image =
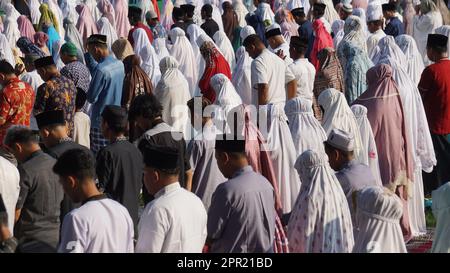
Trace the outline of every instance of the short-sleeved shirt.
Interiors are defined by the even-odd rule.
[[[34,109],[33,113],[36,115],[43,112],[54,110],[63,110],[65,119],[67,121],[69,129],[69,136],[73,135],[72,134],[73,128],[73,124],[75,112],[75,102],[77,90],[73,81],[66,77],[59,74],[47,81],[42,85],[38,89],[34,105]]]
[[[151,129],[145,132],[141,138],[137,140],[138,146],[142,153],[143,146],[148,145],[155,145],[160,146],[171,147],[179,150],[180,157],[179,158],[180,173],[179,177],[179,181],[182,187],[186,186],[185,176],[185,172],[191,169],[189,158],[186,152],[186,145],[185,141],[181,132],[177,132],[170,126],[164,122],[161,122],[155,126]],[[148,194],[148,192],[144,189],[144,200],[147,204],[152,198]]]
[[[314,66],[306,58],[302,58],[294,61],[289,67],[294,75],[297,81],[297,90],[296,95],[299,97],[308,99],[313,100],[313,94],[314,82],[316,71]]]
[[[78,61],[74,61],[65,65],[61,70],[61,75],[62,75],[72,80],[77,88],[81,88],[83,91],[88,92],[90,81],[90,73],[87,67],[82,63]]]
[[[450,60],[444,59],[446,60],[441,60],[436,63],[429,66],[423,71],[418,87],[423,99],[423,102],[430,130],[433,134],[444,135],[450,134]]]
[[[208,237],[213,240],[211,247],[211,252],[226,253],[267,253],[273,251],[273,242],[275,234],[275,221],[276,213],[274,208],[275,204],[274,194],[274,190],[269,181],[261,175],[253,171],[252,166],[247,166],[239,171],[229,180],[219,185],[213,195],[210,207],[208,213]]]
[[[40,150],[33,153],[30,158],[18,166],[20,177],[20,193],[16,208],[21,210],[21,215],[15,227],[15,235],[20,242],[37,241],[43,242],[56,249],[59,238],[60,220],[60,205],[63,198],[63,190],[58,177],[52,169],[57,160]]]
[[[30,85],[22,81],[17,78],[13,78],[8,82],[0,92],[0,147],[3,142],[3,139],[6,134],[6,132],[12,125],[21,125],[30,126],[30,116],[32,111],[35,94],[34,91]]]
[[[253,95],[253,104],[258,106],[258,84],[269,84],[268,99],[268,104],[272,104],[285,103],[286,99],[286,92],[285,85],[289,82],[295,79],[294,75],[281,58],[272,53],[268,49],[264,49],[262,53],[252,61],[251,68],[252,88],[256,95]]]
[[[61,230],[61,240],[59,245],[58,252],[63,253],[134,253],[134,247],[133,243],[134,235],[133,223],[127,209],[117,202],[107,198],[96,200],[92,200],[85,203],[81,207],[70,212],[64,219]]]
[[[136,227],[138,222],[139,194],[142,187],[143,171],[143,161],[141,153],[129,140],[124,139],[116,141],[100,150],[97,155],[97,161],[96,169],[99,185],[110,198],[117,201],[126,207]]]

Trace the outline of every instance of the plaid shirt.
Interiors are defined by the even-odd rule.
[[[274,253],[289,253],[289,251],[288,240],[282,224],[280,219],[277,214],[275,219],[276,223],[275,228],[274,250]]]

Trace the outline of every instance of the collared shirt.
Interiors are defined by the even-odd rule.
[[[423,103],[431,133],[439,135],[445,135],[450,134],[450,74],[448,73],[450,68],[450,60],[443,59],[425,68],[422,74],[418,87],[423,99]]]
[[[90,74],[88,68],[82,63],[78,61],[74,61],[65,65],[60,71],[62,75],[70,79],[74,82],[75,86],[82,89],[83,91],[87,92],[89,88],[90,80]]]
[[[128,37],[128,39],[131,45],[134,46],[133,32],[137,29],[141,28],[144,29],[149,39],[150,43],[153,43],[153,37],[152,30],[144,24],[142,22],[138,22],[129,32]]]
[[[18,167],[20,175],[20,192],[16,207],[17,209],[21,209],[21,215],[15,227],[15,236],[22,242],[35,241],[45,243],[49,247],[56,248],[59,239],[60,217],[60,205],[63,198],[63,190],[58,177],[52,170],[56,160],[40,150],[33,153],[25,162],[21,163]]]
[[[63,110],[65,119],[67,121],[69,129],[69,136],[71,136],[73,131],[73,122],[75,111],[75,102],[77,90],[73,81],[64,76],[59,74],[54,76],[49,80],[39,87],[37,93],[33,111],[34,115],[47,111],[56,110]]]
[[[147,205],[141,217],[139,225],[139,237],[136,246],[136,252],[157,253],[184,253],[188,252],[201,253],[206,239],[207,233],[206,227],[207,221],[207,213],[200,199],[192,193],[180,187],[179,183],[175,182],[158,191],[155,195],[155,199]]]
[[[63,253],[130,253],[134,252],[133,241],[134,235],[133,222],[126,208],[114,200],[106,198],[97,198],[87,202],[77,209],[75,209],[65,216],[61,230],[61,240],[59,245],[58,252]]]
[[[30,116],[32,111],[35,94],[31,86],[17,78],[13,78],[8,82],[0,92],[0,144],[3,144],[3,139],[6,134],[7,129],[14,125],[21,125],[30,126]]]
[[[314,66],[305,58],[295,60],[292,64],[288,65],[297,80],[297,96],[302,98],[306,98],[312,100],[313,98],[313,94],[314,82],[316,71]]]
[[[379,29],[373,33],[368,37],[366,42],[367,46],[368,54],[369,58],[372,59],[376,53],[375,50],[377,47],[378,43],[382,38],[386,36],[385,32],[381,29]]]
[[[85,53],[85,58],[87,66],[91,72],[92,78],[87,95],[88,102],[92,103],[91,123],[91,127],[96,128],[100,128],[101,118],[101,113],[106,105],[116,105],[120,107],[121,103],[123,84],[125,75],[123,63],[110,55],[97,63],[89,53]]]
[[[274,195],[274,190],[269,181],[261,175],[253,171],[252,166],[246,166],[235,173],[231,179],[219,185],[213,195],[210,208],[208,212],[208,237],[213,240],[211,247],[211,252],[228,253],[265,253],[273,251],[273,243],[275,232],[275,221],[276,213],[274,209],[275,204]]]

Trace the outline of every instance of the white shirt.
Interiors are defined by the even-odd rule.
[[[314,66],[305,58],[295,60],[292,64],[288,65],[297,80],[297,97],[305,98],[312,100],[313,96],[313,92],[314,82],[316,71]]]
[[[136,252],[143,253],[201,253],[207,236],[207,213],[201,200],[192,193],[180,187],[180,183],[176,182],[165,187],[155,194],[155,199],[147,205],[141,217],[139,225],[139,237],[136,246]]]
[[[13,233],[16,203],[17,203],[20,189],[20,183],[19,185],[20,177],[19,172],[15,166],[7,160],[0,155],[0,193],[3,199],[8,217],[8,227],[11,233]]]
[[[256,93],[252,96],[253,104],[258,106],[258,84],[269,84],[268,99],[268,104],[272,104],[285,103],[286,99],[286,94],[285,85],[296,78],[294,75],[281,58],[271,52],[268,49],[264,49],[262,53],[252,61],[251,68],[252,88]]]
[[[378,43],[382,38],[386,36],[386,35],[382,29],[379,29],[370,35],[367,39],[367,43],[368,57],[372,59],[376,52],[375,53],[375,49],[377,48]]]
[[[25,73],[20,76],[20,80],[29,84],[30,84],[36,94],[38,89],[44,82],[41,77],[37,72],[37,70],[33,70],[33,71]],[[33,130],[38,130],[38,128],[37,123],[32,110],[30,117],[30,128]]]
[[[134,228],[132,220],[126,208],[119,203],[111,199],[106,198],[104,199],[89,201],[77,209],[75,209],[65,216],[62,226],[61,233],[61,239],[58,252],[63,253],[132,253],[134,250],[133,240],[134,236]]]
[[[90,117],[84,113],[82,112],[76,112],[74,116],[74,123],[73,138],[74,142],[75,142],[88,148],[90,148]]]

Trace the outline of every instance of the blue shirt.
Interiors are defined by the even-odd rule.
[[[396,17],[394,17],[390,19],[388,24],[386,26],[384,31],[386,35],[390,35],[394,37],[394,38],[405,33],[403,23]]]
[[[93,104],[91,118],[91,126],[94,128],[100,128],[101,120],[101,113],[106,105],[115,105],[120,106],[121,102],[123,83],[125,75],[123,63],[111,56],[109,56],[97,63],[89,53],[85,54],[86,65],[90,71],[92,78],[87,95],[87,101]]]

